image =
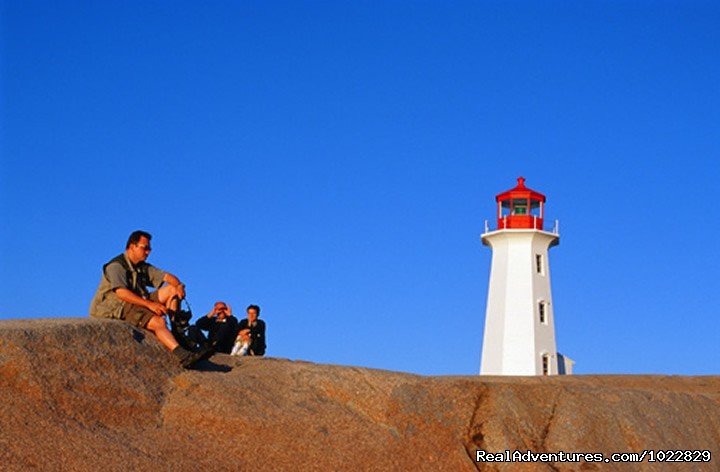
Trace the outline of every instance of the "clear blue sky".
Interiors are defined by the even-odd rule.
[[[206,312],[217,298],[228,301],[240,314],[248,303],[258,303],[268,324],[269,355],[429,374],[473,374],[478,372],[491,253],[479,240],[484,220],[494,216],[494,196],[525,175],[528,186],[548,195],[547,215],[560,220],[561,242],[550,254],[558,349],[577,361],[577,373],[718,374],[720,363],[720,198],[720,4],[677,1],[671,2],[614,1],[600,2],[249,2],[75,2],[2,1],[0,11],[0,319],[86,315],[103,263],[120,252],[130,231],[142,228],[154,234],[151,262],[183,278],[196,315]]]

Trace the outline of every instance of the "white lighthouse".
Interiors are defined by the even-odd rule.
[[[543,222],[544,214],[545,196],[524,186],[525,179],[521,176],[516,187],[496,196],[497,208],[497,229],[491,230],[487,223],[481,242],[492,249],[492,258],[480,373],[490,375],[551,375],[571,373],[573,361],[558,354],[556,346],[548,250],[559,243],[557,221],[551,231],[545,231]]]

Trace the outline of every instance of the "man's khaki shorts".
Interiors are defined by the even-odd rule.
[[[134,326],[141,328],[145,328],[145,327],[155,314],[151,311],[144,307],[125,302],[123,302],[122,315],[122,319]],[[154,291],[149,295],[148,299],[152,301],[158,302],[158,292]]]

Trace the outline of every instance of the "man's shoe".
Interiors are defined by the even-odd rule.
[[[182,367],[187,368],[194,366],[199,361],[208,359],[215,353],[215,349],[211,347],[205,347],[197,351],[189,351],[178,345],[172,352],[179,360]]]
[[[189,355],[181,361],[181,365],[185,368],[190,368],[194,366],[198,362],[209,359],[213,355],[215,351],[212,347],[205,347],[198,351],[193,352],[189,352]]]
[[[216,348],[215,344],[212,344],[212,345],[201,348],[199,352],[201,355],[200,359],[202,360],[206,360],[216,353]]]
[[[188,355],[181,359],[181,363],[182,367],[188,369],[194,366],[198,362],[202,360],[203,351],[199,351],[193,352],[188,351]]]

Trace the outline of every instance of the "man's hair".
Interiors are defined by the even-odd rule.
[[[150,241],[152,237],[148,232],[140,230],[135,230],[129,237],[126,245],[126,249],[128,248],[133,244],[137,244],[143,236],[149,241]]]
[[[246,308],[246,312],[250,310],[250,309],[254,309],[259,317],[260,311],[260,307],[257,305],[251,304]]]

